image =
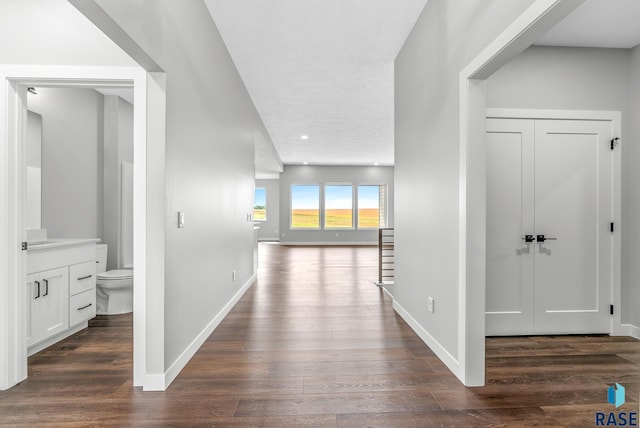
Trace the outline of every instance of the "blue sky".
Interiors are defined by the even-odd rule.
[[[320,187],[317,185],[294,185],[292,188],[292,209],[319,209],[319,201]],[[352,208],[352,193],[351,186],[329,185],[325,185],[325,204],[327,209],[348,209]],[[379,208],[379,186],[375,185],[363,185],[358,187],[358,204],[359,208]],[[256,195],[256,204],[258,204],[258,198]]]
[[[379,208],[379,186],[375,185],[368,185],[363,186],[358,186],[358,208],[362,209],[365,208]]]
[[[352,186],[347,186],[325,185],[325,209],[352,209]]]
[[[296,185],[292,187],[292,209],[319,209],[319,185]]]
[[[256,188],[255,191],[254,206],[266,206],[266,189],[264,188]]]

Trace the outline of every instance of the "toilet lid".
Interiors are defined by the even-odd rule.
[[[133,278],[133,270],[129,269],[122,270],[112,270],[104,272],[97,274],[97,279],[107,279],[111,280],[124,279],[129,279]]]

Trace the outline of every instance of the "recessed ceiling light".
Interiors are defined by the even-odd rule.
[[[307,140],[309,138],[308,135],[301,135],[301,139],[303,140]]]

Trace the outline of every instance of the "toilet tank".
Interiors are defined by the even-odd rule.
[[[106,271],[107,259],[107,254],[108,248],[107,244],[96,244],[96,274],[102,273]]]

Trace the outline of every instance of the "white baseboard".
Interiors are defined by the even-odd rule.
[[[627,331],[627,335],[635,338],[639,340],[640,340],[640,327],[630,324],[623,324],[622,327],[626,327]]]
[[[375,241],[367,241],[363,242],[353,241],[348,242],[342,241],[320,241],[312,242],[282,241],[282,239],[279,243],[280,245],[291,246],[377,246],[379,242]]]
[[[453,357],[449,352],[414,319],[394,298],[393,304],[393,308],[408,324],[420,338],[440,359],[458,379],[462,382],[462,368],[458,360]]]
[[[166,373],[161,374],[145,374],[143,377],[143,391],[165,391],[168,385],[167,385],[165,380],[166,378]]]
[[[223,320],[250,287],[252,286],[258,277],[254,273],[249,279],[201,332],[189,345],[163,375],[158,375],[159,379],[155,379],[154,375],[145,375],[145,390],[166,390],[180,372],[200,348],[215,329]],[[162,389],[149,389],[149,387],[160,387],[162,384]],[[146,381],[148,378],[149,384]]]
[[[384,285],[383,286],[379,286],[385,294],[391,298],[391,300],[395,300],[395,298],[391,292],[389,290],[388,291]]]
[[[27,355],[31,356],[47,348],[68,337],[88,327],[88,321],[84,321],[77,325],[72,327],[69,329],[59,333],[44,341],[34,345],[28,348]]]

